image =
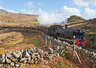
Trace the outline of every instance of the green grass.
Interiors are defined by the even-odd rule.
[[[39,39],[39,35],[41,34],[37,31],[33,31],[35,30],[31,31],[31,33],[27,33],[23,32],[24,38],[23,42],[27,42],[29,44],[33,44],[35,47],[40,48]]]
[[[20,67],[16,67],[8,65],[4,65],[0,68],[41,68],[41,66],[34,64],[30,64],[32,65],[24,65]],[[42,65],[42,68],[52,68],[47,65]]]
[[[31,24],[29,25],[34,24],[39,24],[39,22],[37,21],[25,21],[21,23],[26,23],[24,24],[28,25]]]
[[[24,40],[22,39],[18,40],[16,40],[9,43],[5,43],[2,45],[0,45],[1,48],[7,48],[18,44],[22,42]]]
[[[66,65],[64,61],[58,61],[58,63],[55,63],[49,67],[53,68],[70,68],[67,64]]]
[[[37,21],[32,21],[33,24],[39,24],[39,22]]]
[[[23,38],[20,38],[20,40],[10,41],[10,42],[6,43],[7,40],[6,41],[3,41],[3,43],[2,44],[0,44],[0,53],[6,52],[7,51],[10,50],[10,47],[13,47],[14,46],[15,47],[16,45],[20,45],[20,46],[27,46],[31,44],[33,44],[34,45],[34,47],[40,48],[40,41],[39,41],[39,35],[41,34],[38,31],[31,31],[31,33],[26,33],[27,32],[21,31],[22,34],[23,34]],[[5,50],[6,48],[7,50]],[[6,38],[7,39],[7,38]],[[24,44],[23,43],[24,43]],[[21,44],[21,45],[20,44]]]
[[[40,40],[36,39],[31,42],[36,46],[34,47],[40,48],[39,41]]]

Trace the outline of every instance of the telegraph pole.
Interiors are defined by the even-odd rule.
[[[73,56],[72,54],[73,58],[74,60],[75,48],[75,36],[73,36]]]

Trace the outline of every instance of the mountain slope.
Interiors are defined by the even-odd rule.
[[[37,17],[39,16],[35,15],[32,15],[22,14],[9,12],[5,10],[1,9],[0,10],[0,22],[5,23],[20,23],[33,24],[39,24],[37,21]]]
[[[86,20],[81,17],[76,15],[73,15],[69,17],[67,21],[69,22],[67,23],[76,22],[82,22]]]

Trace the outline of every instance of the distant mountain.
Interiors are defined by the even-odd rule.
[[[2,9],[0,9],[0,23],[19,23],[32,24],[39,24],[37,20],[37,17],[39,16],[35,15],[23,14],[10,12]]]
[[[0,13],[3,13],[6,12],[4,13],[9,12],[3,9],[0,9]]]
[[[81,17],[76,15],[73,15],[69,17],[67,21],[68,23],[75,22],[84,22],[86,20]]]

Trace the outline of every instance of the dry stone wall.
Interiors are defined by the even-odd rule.
[[[60,46],[53,48],[52,47],[48,47],[48,51],[44,51],[38,48],[31,48],[18,51],[13,52],[9,52],[1,54],[0,55],[0,66],[6,65],[7,64],[11,66],[15,66],[18,67],[28,64],[37,64],[41,62],[42,60],[46,65],[48,63],[48,59],[49,60],[56,57],[56,56],[60,56],[65,50],[64,51],[63,47],[58,47]]]

